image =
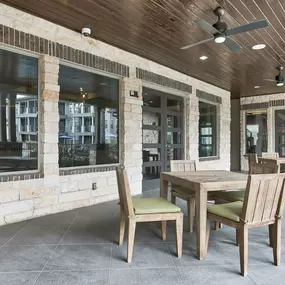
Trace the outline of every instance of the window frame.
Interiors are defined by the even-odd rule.
[[[104,167],[117,166],[121,164],[122,162],[122,147],[120,143],[123,139],[122,135],[123,136],[120,119],[122,114],[121,108],[121,104],[120,87],[119,86],[118,92],[118,121],[117,123],[119,127],[118,138],[118,162],[116,163],[107,164],[91,165],[78,166],[64,167],[60,167],[60,171],[79,169],[100,168]],[[123,78],[122,76],[111,74],[113,73],[103,72],[94,68],[89,67],[80,65],[78,64],[69,62],[62,59],[59,59],[59,66],[62,65],[68,67],[73,68],[94,74],[103,76],[118,80],[118,81]],[[95,132],[96,134],[98,128],[96,125],[97,123],[96,118],[94,120]],[[59,162],[58,161],[58,165],[59,167]]]
[[[243,127],[244,133],[244,139],[243,146],[245,150],[244,153],[245,156],[252,153],[247,152],[247,116],[248,112],[253,112],[266,113],[267,115],[267,142],[268,140],[268,108],[266,109],[253,109],[245,110],[243,115],[244,121]],[[274,127],[275,125],[275,117],[274,118],[274,123],[273,121]],[[275,127],[274,128],[273,126],[274,133],[275,135]],[[268,143],[267,145],[267,152],[268,150]],[[274,116],[275,116],[275,112],[274,111]]]
[[[220,111],[220,105],[222,104],[217,103],[207,100],[199,98],[198,99],[198,108],[199,112],[198,129],[198,153],[199,161],[216,160],[220,159],[220,116],[219,117]],[[199,104],[200,102],[215,106],[216,108],[216,125],[215,129],[216,137],[216,147],[215,145],[216,151],[216,155],[212,156],[208,156],[200,157],[200,142],[201,144],[200,128],[199,124],[200,118],[200,113]]]
[[[4,172],[0,174],[0,177],[14,175],[18,175],[33,174],[41,172],[40,161],[40,152],[41,148],[40,143],[41,139],[41,135],[39,131],[40,127],[40,121],[39,119],[41,114],[40,111],[40,93],[41,87],[40,72],[40,58],[42,55],[35,52],[24,50],[20,48],[7,46],[3,44],[0,48],[1,49],[10,52],[19,54],[25,56],[37,59],[38,73],[38,80],[37,101],[37,121],[38,119],[37,139],[38,143],[37,148],[37,168],[35,169],[30,170],[10,171]]]

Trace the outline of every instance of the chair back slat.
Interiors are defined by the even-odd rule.
[[[283,207],[285,206],[280,203],[280,199],[283,198],[284,180],[285,176],[281,174],[277,173],[278,174],[263,174],[249,175],[245,196],[242,218],[245,222],[250,223],[259,223],[271,221],[274,221],[276,214],[278,210],[278,206]]]
[[[170,163],[170,170],[174,172],[194,171],[196,171],[196,162],[193,160],[171,160]]]
[[[250,166],[249,174],[267,174],[280,173],[280,164],[279,166],[275,160],[275,163],[251,163],[251,168]]]
[[[279,153],[275,152],[271,153],[267,152],[262,152],[262,158],[279,158]]]
[[[116,168],[118,187],[119,193],[120,205],[123,210],[128,217],[133,216],[134,216],[134,212],[133,207],[131,194],[128,180],[126,172],[124,166],[120,166]]]
[[[253,163],[257,163],[258,162],[257,158],[257,154],[255,153],[252,153],[248,154],[248,164],[249,174],[251,170],[251,166]]]

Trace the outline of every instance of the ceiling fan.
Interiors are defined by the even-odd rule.
[[[278,73],[275,77],[275,81],[274,79],[263,79],[266,81],[276,82],[276,84],[278,87],[282,87],[283,86],[285,82],[285,78],[281,73],[283,69],[282,65],[281,67],[280,65],[278,68],[277,66]]]
[[[213,12],[218,16],[218,20],[215,24],[211,25],[211,24],[202,19],[199,19],[192,21],[199,26],[205,31],[213,35],[213,37],[204,40],[182,47],[183,50],[211,41],[214,36],[214,41],[219,44],[223,43],[229,50],[233,52],[239,52],[242,48],[241,46],[228,37],[232,36],[250,31],[266,27],[270,24],[265,19],[253,22],[246,24],[230,29],[228,29],[226,22],[222,18],[223,14],[224,16],[225,10],[221,7],[217,7]]]

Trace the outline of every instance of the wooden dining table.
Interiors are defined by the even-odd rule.
[[[204,171],[180,172],[164,172],[160,173],[160,196],[167,199],[168,193],[168,183],[177,185],[187,189],[195,191],[196,207],[196,238],[197,258],[202,261],[206,255],[206,233],[207,211],[207,202],[208,192],[215,191],[245,189],[246,187],[248,174],[221,170],[208,170]]]

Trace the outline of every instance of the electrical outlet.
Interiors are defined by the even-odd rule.
[[[95,182],[93,183],[92,184],[92,190],[97,190],[97,183]]]

